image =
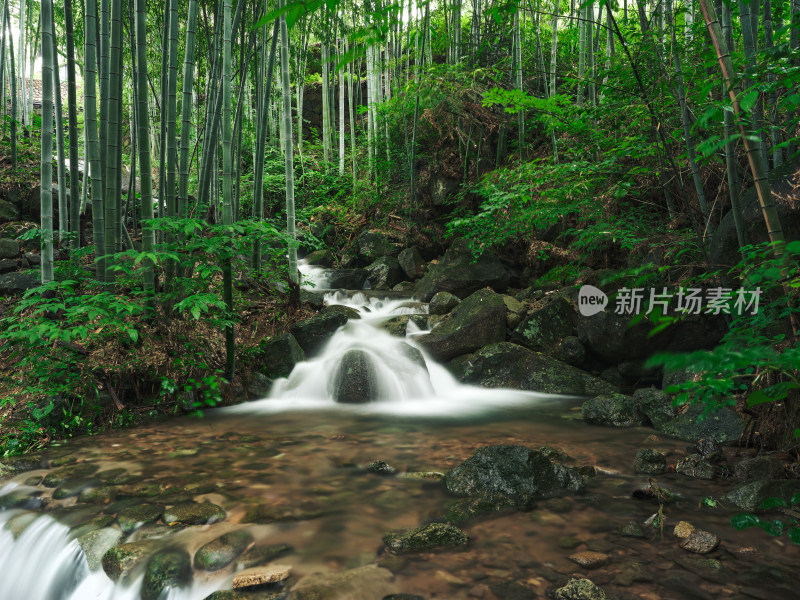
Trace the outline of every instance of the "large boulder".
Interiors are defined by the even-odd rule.
[[[311,266],[325,267],[328,268],[332,267],[334,260],[332,252],[327,249],[323,249],[314,251],[308,254],[305,259],[307,264]]]
[[[584,486],[584,481],[581,475],[571,468],[552,462],[544,452],[516,445],[497,445],[481,447],[469,458],[446,474],[445,483],[448,491],[457,496],[483,497],[487,498],[500,497],[511,499],[521,508],[532,506],[535,501],[542,498],[560,496],[581,492]]]
[[[592,424],[619,427],[629,427],[647,424],[647,417],[641,413],[638,406],[633,397],[617,393],[600,395],[584,402],[581,409],[583,420]]]
[[[449,313],[459,305],[461,301],[458,297],[448,292],[438,292],[429,300],[429,314],[434,315],[444,315]]]
[[[340,289],[359,290],[363,289],[365,283],[370,273],[363,269],[329,269],[324,272],[324,276],[330,289]]]
[[[258,371],[264,375],[271,378],[285,377],[289,375],[297,363],[305,360],[305,353],[295,338],[290,332],[259,342],[257,350],[258,364]]]
[[[561,342],[566,338],[573,335],[577,318],[577,313],[569,300],[562,296],[557,296],[541,309],[528,313],[527,317],[517,326],[511,337],[511,341],[535,351],[550,353],[557,349]]]
[[[463,299],[478,290],[487,286],[499,292],[505,291],[509,284],[510,274],[494,254],[486,252],[475,260],[470,252],[461,244],[455,245],[447,252],[440,263],[430,265],[428,271],[420,280],[414,290],[414,296],[427,302],[439,291],[448,291]]]
[[[687,441],[694,442],[703,438],[712,438],[721,443],[731,443],[737,441],[744,431],[744,422],[740,416],[729,407],[721,407],[704,415],[704,406],[698,403],[691,405],[682,413],[670,420],[655,426],[659,432],[668,436]]]
[[[20,245],[18,241],[7,238],[0,238],[0,259],[9,259],[16,258],[20,252]]]
[[[365,268],[368,273],[367,280],[371,289],[389,290],[403,279],[403,271],[400,266],[398,259],[391,256],[381,256]]]
[[[723,496],[723,500],[745,510],[752,511],[757,510],[767,498],[777,498],[784,501],[788,507],[791,500],[796,494],[800,494],[800,480],[774,479],[758,480],[738,486]]]
[[[483,347],[472,356],[460,357],[450,363],[449,368],[460,381],[492,388],[510,388],[544,393],[582,396],[616,392],[617,388],[613,384],[552,358],[508,342],[502,342]]]
[[[0,223],[12,221],[16,221],[19,217],[19,211],[15,205],[11,203],[4,200],[0,200]]]
[[[674,418],[676,412],[672,402],[671,396],[662,390],[651,388],[641,388],[634,392],[633,397],[638,406],[638,410],[646,416],[654,427],[659,427],[663,425]]]
[[[426,266],[426,262],[416,247],[412,247],[404,249],[400,252],[397,258],[399,264],[408,279],[413,281],[423,276]]]
[[[387,256],[392,256],[396,257],[400,251],[400,247],[389,239],[386,235],[376,231],[364,230],[358,237],[356,241],[358,250],[358,256],[363,264],[367,264],[380,257]]]
[[[290,327],[290,331],[307,356],[311,356],[315,355],[337,330],[347,322],[348,318],[340,312],[323,310],[323,311],[311,318],[294,324]]]
[[[339,403],[358,404],[369,402],[375,398],[376,388],[376,372],[369,355],[364,350],[356,349],[351,349],[344,354],[334,377],[334,400]]]
[[[487,289],[483,289],[474,293],[462,301],[450,314],[447,320],[438,325],[431,333],[419,337],[418,342],[437,360],[447,360],[478,349],[485,345],[503,341],[506,333],[506,307],[501,296]]]
[[[20,294],[28,290],[40,286],[40,276],[38,273],[27,271],[29,272],[13,272],[0,275],[0,296]]]
[[[794,186],[795,162],[787,162],[769,173],[772,194],[783,231],[786,241],[800,239],[800,206]],[[732,211],[728,211],[722,218],[711,239],[710,258],[709,263],[717,267],[727,269],[737,264],[741,259],[737,234]],[[755,186],[751,186],[741,197],[741,207],[747,244],[754,244],[769,241],[763,214],[758,202]]]

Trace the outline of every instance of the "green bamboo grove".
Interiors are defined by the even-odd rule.
[[[41,281],[53,281],[53,260],[62,250],[88,248],[97,283],[107,290],[118,290],[127,252],[137,253],[135,281],[157,304],[159,295],[175,291],[173,281],[193,272],[164,249],[191,243],[193,230],[164,225],[165,220],[198,220],[227,227],[229,240],[218,248],[226,311],[233,315],[235,281],[273,266],[265,257],[268,242],[256,236],[246,250],[234,250],[238,223],[280,218],[286,257],[281,277],[297,284],[298,216],[312,192],[301,188],[310,169],[338,179],[342,197],[391,194],[410,216],[427,192],[420,178],[422,157],[430,157],[420,130],[435,118],[429,107],[452,80],[468,81],[481,92],[475,106],[499,107],[497,122],[479,122],[454,109],[451,115],[462,180],[476,182],[493,167],[545,160],[554,165],[603,162],[612,142],[623,148],[613,123],[631,118],[637,122],[636,143],[645,145],[661,185],[652,209],[670,220],[686,220],[704,246],[710,243],[721,204],[733,210],[741,245],[747,244],[740,199],[745,188],[753,185],[771,238],[779,242],[783,233],[770,188],[770,172],[795,160],[799,98],[796,83],[800,66],[800,7],[798,1],[630,0],[597,3],[560,0],[526,0],[509,4],[494,0],[286,2],[267,0],[64,0],[3,0],[0,48],[0,108],[15,170],[20,133],[38,125],[41,135]],[[33,108],[33,67],[40,53],[41,109]],[[229,374],[234,373],[235,326],[225,323]],[[307,99],[319,90],[319,123],[307,120]],[[712,189],[708,166],[719,163],[722,180]],[[609,133],[591,136],[575,125],[579,120]],[[234,267],[236,253],[247,253],[247,267]]]

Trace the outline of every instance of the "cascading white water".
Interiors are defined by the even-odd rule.
[[[338,292],[325,295],[326,305],[344,305],[359,311],[361,318],[350,320],[334,334],[317,356],[296,365],[289,377],[276,380],[268,398],[227,409],[233,412],[274,412],[295,409],[326,408],[377,414],[394,414],[412,416],[465,416],[477,414],[491,408],[528,404],[537,399],[544,400],[547,395],[511,390],[495,390],[458,383],[445,367],[428,357],[423,348],[414,342],[414,338],[429,331],[409,320],[405,338],[394,337],[381,328],[380,324],[393,317],[427,312],[427,307],[402,299],[381,299],[358,293],[351,296]],[[375,392],[371,402],[363,404],[342,404],[334,402],[337,375],[343,356],[350,350],[363,351],[369,358],[375,373]],[[425,367],[415,360],[415,355],[424,357]]]
[[[70,529],[46,515],[39,516],[30,522],[16,538],[10,526],[12,519],[27,513],[19,510],[0,511],[0,597],[4,600],[137,600],[141,599],[142,574],[132,581],[120,583],[113,582],[102,569],[91,571],[85,555],[79,544],[71,534]],[[230,580],[220,580],[213,582],[194,582],[190,588],[169,588],[162,600],[201,600],[227,584]],[[20,488],[16,483],[12,482],[0,489],[0,496]]]

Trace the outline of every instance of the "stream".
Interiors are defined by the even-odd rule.
[[[108,576],[86,540],[120,540],[144,548],[145,556],[176,548],[195,558],[195,566],[180,585],[167,585],[160,600],[204,600],[216,590],[230,589],[238,569],[266,563],[292,567],[288,580],[245,597],[266,598],[289,591],[291,598],[381,599],[396,592],[427,598],[505,600],[542,597],[571,577],[589,577],[613,599],[797,598],[796,584],[800,579],[800,548],[757,529],[737,531],[730,527],[731,508],[702,506],[704,497],[720,498],[733,484],[725,480],[702,481],[670,473],[657,481],[677,498],[663,509],[666,521],[663,533],[643,523],[660,509],[655,499],[636,499],[632,493],[649,485],[647,476],[633,474],[635,450],[646,446],[666,453],[671,464],[687,454],[686,443],[657,436],[647,427],[616,429],[587,425],[581,420],[580,399],[462,385],[433,360],[418,361],[414,337],[426,329],[411,321],[405,340],[382,331],[380,323],[398,315],[425,314],[427,307],[407,300],[331,292],[325,301],[355,307],[363,317],[344,324],[318,356],[298,365],[288,378],[277,381],[269,398],[207,412],[204,418],[176,418],[55,444],[33,457],[23,457],[20,472],[0,484],[0,600],[150,600],[144,581],[146,560],[132,561],[116,581]],[[438,476],[472,455],[476,449],[493,443],[555,448],[569,455],[568,465],[594,467],[584,495],[541,501],[533,511],[506,513],[460,525],[471,538],[467,549],[395,556],[386,551],[381,538],[392,529],[413,528],[441,517],[452,501]],[[376,374],[376,401],[361,405],[337,404],[331,399],[340,357],[355,347],[369,354]],[[247,551],[218,570],[197,569],[197,550],[225,533],[246,531]],[[709,556],[681,550],[671,530],[682,519],[719,535],[722,547]],[[205,524],[176,523],[166,516],[171,508],[188,502],[211,503],[225,511]],[[326,596],[303,595],[292,587],[312,575],[335,591]],[[607,564],[587,570],[568,558],[586,549],[609,556]],[[366,465],[380,459],[398,471],[391,476],[370,472]],[[122,517],[141,506],[153,508],[148,517],[132,524]],[[620,535],[620,529],[632,520],[644,529],[643,538]],[[730,456],[747,451],[727,447]]]

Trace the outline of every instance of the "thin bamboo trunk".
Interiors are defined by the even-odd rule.
[[[68,217],[69,210],[66,194],[66,159],[63,120],[63,113],[58,55],[56,39],[54,34],[52,51],[53,55],[53,83],[56,137],[57,161],[58,207],[59,214],[58,219],[58,233],[57,237],[59,246],[61,246],[63,239],[69,228]],[[51,31],[55,32],[55,24],[51,23]]]
[[[74,42],[72,0],[65,0],[64,8],[67,54],[69,142],[70,168],[70,212],[69,219],[73,250],[80,247],[80,220],[78,148],[79,143],[77,124],[77,109]],[[84,178],[86,178],[86,169],[88,165],[84,164]]]
[[[289,274],[290,284],[299,285],[299,275],[297,265],[297,254],[295,221],[294,172],[292,142],[291,97],[289,75],[289,50],[288,33],[285,14],[280,17],[281,49],[281,68],[283,99],[282,104],[282,125],[285,148],[284,158],[285,162],[287,233],[291,239],[288,250]],[[283,6],[285,0],[279,0],[279,7]]]
[[[189,0],[188,13],[186,28],[186,44],[184,58],[183,83],[183,91],[181,113],[180,156],[179,170],[180,174],[177,213],[182,218],[186,218],[188,211],[189,146],[192,122],[191,123],[192,104],[192,89],[194,80],[196,27],[197,15],[197,0]]]
[[[104,190],[103,183],[104,175],[100,158],[101,154],[98,133],[98,126],[96,88],[98,65],[96,49],[97,45],[96,35],[97,27],[97,7],[96,0],[85,0],[85,24],[86,28],[84,52],[84,96],[85,126],[87,130],[87,153],[92,180],[92,191],[91,195],[93,226],[93,236],[96,266],[96,279],[101,282],[105,280],[105,234],[104,203],[103,198]]]
[[[233,223],[232,204],[232,156],[231,152],[232,136],[231,109],[231,41],[232,36],[231,17],[231,5],[230,0],[224,0],[224,7],[223,41],[222,108],[223,187],[222,204],[223,225],[230,227]],[[223,294],[228,313],[229,320],[233,317],[232,268],[230,256],[225,256],[222,261],[223,279]],[[228,324],[225,328],[226,356],[226,378],[231,381],[235,371],[235,340],[233,326]]]
[[[110,45],[108,91],[108,113],[106,150],[105,191],[105,235],[106,251],[110,256],[118,250],[120,226],[120,210],[121,190],[117,183],[120,175],[118,168],[121,155],[121,134],[122,124],[119,119],[121,98],[122,80],[120,69],[122,38],[122,0],[112,0],[110,22]],[[106,281],[110,282],[115,277],[106,269]],[[109,259],[112,263],[113,268],[113,259]]]
[[[40,186],[41,184],[41,283],[45,284],[53,281],[53,233],[52,210],[52,148],[53,126],[53,61],[54,37],[52,28],[53,16],[53,7],[52,0],[41,0],[43,44],[42,95],[41,171]]]

